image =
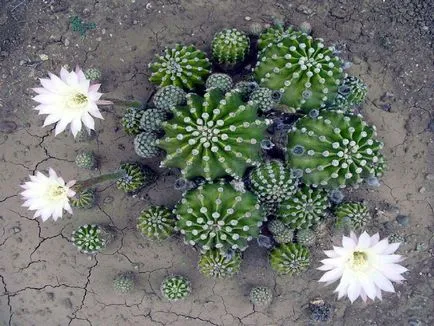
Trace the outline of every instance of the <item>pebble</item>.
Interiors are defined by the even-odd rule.
[[[252,18],[250,16],[246,16],[245,19],[246,21],[250,21]]]
[[[17,125],[14,121],[8,120],[4,120],[0,121],[0,133],[4,133],[8,134],[12,133],[17,129]]]
[[[103,203],[105,204],[109,204],[113,202],[114,198],[112,196],[108,196],[104,198]]]
[[[68,38],[66,38],[64,42],[65,47],[66,46],[69,46],[70,42]]]
[[[13,229],[12,229],[14,233],[19,233],[21,230],[21,228],[17,227],[13,227]]]
[[[304,5],[301,5],[297,7],[297,11],[307,15],[311,15],[313,12],[313,10]]]
[[[49,58],[47,54],[39,54],[39,58],[43,61],[47,61]]]
[[[419,193],[423,194],[424,193],[426,192],[426,188],[424,187],[422,187],[419,189]]]
[[[434,174],[427,174],[425,178],[426,180],[430,180],[430,181],[434,180]]]
[[[399,215],[396,217],[396,221],[401,225],[404,226],[408,226],[409,224],[409,220],[410,220],[409,216],[405,215]]]

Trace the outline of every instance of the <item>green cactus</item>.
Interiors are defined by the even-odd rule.
[[[280,103],[291,109],[300,110],[307,113],[311,110],[325,107],[327,103],[332,101],[336,98],[339,86],[343,77],[342,61],[333,54],[333,49],[324,47],[322,39],[314,39],[310,36],[301,33],[299,34],[292,34],[281,37],[277,42],[273,43],[262,50],[258,55],[258,61],[254,70],[254,74],[261,87],[265,87],[282,92]]]
[[[251,93],[249,99],[263,112],[267,112],[274,108],[279,102],[281,98],[282,94],[281,95],[280,91],[275,91],[268,88],[260,87]]]
[[[260,87],[259,86],[255,81],[239,81],[241,82],[237,82],[234,86],[234,89],[237,89],[240,93],[242,97],[243,101],[248,101],[251,94],[253,92]]]
[[[175,227],[183,234],[185,242],[191,245],[196,245],[203,251],[214,249],[224,252],[231,249],[244,251],[247,247],[247,242],[251,240],[259,235],[259,229],[264,219],[264,214],[258,203],[257,199],[251,192],[240,192],[235,190],[231,184],[217,183],[211,183],[202,185],[185,193],[182,200],[176,207],[174,211],[178,220]]]
[[[89,209],[93,207],[96,201],[95,193],[95,189],[89,188],[76,192],[75,196],[70,199],[71,205],[73,207],[81,208],[85,209]]]
[[[95,254],[104,250],[107,244],[107,239],[104,234],[106,233],[102,227],[98,225],[88,225],[86,224],[81,226],[76,230],[72,234],[71,240],[74,246],[78,248],[82,252],[88,254]]]
[[[351,112],[353,108],[363,103],[367,94],[367,87],[362,80],[356,77],[352,76],[346,76],[338,88],[338,93],[336,97],[332,106],[348,112]]]
[[[84,74],[87,79],[94,82],[96,81],[100,81],[101,79],[102,74],[100,70],[96,68],[89,68],[84,71]]]
[[[316,233],[314,230],[305,228],[307,229],[302,229],[297,231],[296,236],[297,243],[298,243],[304,246],[309,247],[314,245],[316,241]]]
[[[325,215],[326,211],[330,206],[330,203],[328,199],[327,192],[321,189],[312,189],[307,186],[302,186],[291,197],[281,202],[281,203],[277,212],[278,219],[293,229],[303,229],[308,228],[314,225]]]
[[[77,167],[92,170],[90,169],[95,169],[97,166],[97,160],[95,154],[91,151],[85,151],[78,153],[75,159],[75,163]]]
[[[293,241],[294,235],[294,231],[287,227],[282,231],[278,233],[274,234],[273,233],[273,238],[275,241],[276,242],[280,244],[290,243]]]
[[[135,136],[134,141],[134,149],[137,155],[144,158],[152,158],[158,156],[161,152],[161,148],[157,147],[156,142],[158,138],[157,134],[153,132],[143,132]]]
[[[133,272],[125,272],[117,275],[113,280],[113,289],[118,293],[124,294],[130,292],[134,289],[135,285],[135,276]]]
[[[203,97],[193,94],[187,94],[187,106],[175,111],[173,119],[163,123],[163,128],[166,134],[164,138],[157,140],[157,145],[167,151],[167,156],[160,166],[180,168],[184,178],[204,177],[207,181],[228,175],[238,178],[242,177],[248,167],[258,165],[261,159],[260,141],[264,138],[264,134],[268,121],[258,118],[256,109],[242,101],[239,91],[233,90],[223,95],[222,91],[212,88]]]
[[[149,208],[141,211],[140,215],[138,218],[137,229],[148,238],[156,240],[162,240],[166,239],[171,236],[174,232],[175,223],[176,221],[171,211],[167,208],[163,206],[152,206]]]
[[[125,174],[118,179],[116,183],[118,189],[128,193],[133,193],[150,184],[154,181],[156,177],[154,172],[150,168],[146,166],[142,166],[136,163],[123,163],[120,168]]]
[[[149,80],[153,83],[160,86],[166,86],[173,85],[188,90],[192,90],[203,85],[207,76],[209,75],[211,65],[204,52],[200,51],[194,45],[184,46],[178,44],[173,49],[166,48],[163,55],[157,55],[156,60],[148,65],[152,72]]]
[[[184,105],[186,101],[186,95],[185,91],[181,88],[173,85],[169,85],[161,88],[157,91],[153,98],[153,102],[156,108],[161,110],[170,111],[174,107]]]
[[[388,236],[388,242],[391,243],[404,243],[406,242],[406,238],[404,236],[397,233],[394,233]]]
[[[286,229],[287,229],[286,225],[281,221],[278,219],[274,219],[270,221],[269,221],[267,225],[268,230],[274,235],[274,234],[278,234],[282,232]]]
[[[384,157],[380,152],[384,144],[376,139],[376,127],[367,125],[360,115],[348,115],[340,111],[323,111],[316,117],[306,116],[298,120],[288,135],[287,153],[288,165],[303,172],[302,181],[309,185],[331,188],[342,188],[362,182],[365,178],[381,176],[385,166]]]
[[[182,276],[177,275],[175,276],[171,276],[164,279],[161,285],[161,292],[164,298],[170,301],[177,301],[185,298],[189,296],[191,292],[191,284],[189,280]]]
[[[266,48],[271,46],[276,43],[281,41],[281,39],[290,35],[298,35],[299,32],[294,31],[293,27],[290,26],[286,28],[282,25],[278,24],[280,25],[275,25],[270,27],[266,29],[260,34],[257,44],[258,51],[261,51]]]
[[[82,127],[80,131],[79,130],[75,138],[76,143],[77,142],[88,142],[95,138],[95,134],[96,135],[94,130],[87,130],[87,128],[86,127]]]
[[[215,88],[219,89],[224,93],[228,92],[233,86],[233,81],[231,77],[229,75],[221,73],[214,73],[209,76],[206,81],[206,89]]]
[[[130,107],[126,109],[124,114],[121,120],[121,124],[125,132],[129,135],[136,135],[138,134],[142,131],[140,127],[140,122],[144,111],[143,108],[131,107]]]
[[[233,28],[231,29],[225,29],[216,34],[213,39],[211,44],[212,52],[213,57],[216,62],[222,65],[226,65],[230,68],[237,64],[241,62],[245,59],[249,52],[250,46],[250,39],[245,33]]]
[[[267,287],[256,287],[252,288],[249,294],[249,299],[252,304],[256,306],[267,306],[272,303],[273,297],[273,293],[271,289]]]
[[[212,278],[227,278],[231,277],[236,274],[240,271],[241,261],[241,254],[238,252],[234,252],[230,257],[227,253],[223,253],[216,249],[212,249],[205,252],[200,255],[200,259],[198,264],[200,272],[207,277]]]
[[[280,274],[284,274],[295,275],[299,274],[307,269],[310,263],[310,253],[308,249],[299,244],[290,243],[288,244],[282,244],[272,250],[270,254],[270,263],[273,270]]]
[[[371,218],[368,207],[362,203],[354,202],[346,202],[348,203],[343,203],[339,205],[335,208],[334,213],[336,217],[336,227],[347,227],[351,229],[359,229],[363,227],[368,223]]]
[[[151,108],[143,111],[140,122],[140,129],[146,132],[155,132],[161,130],[161,125],[163,121],[167,120],[168,116],[167,112],[161,109],[155,109]]]

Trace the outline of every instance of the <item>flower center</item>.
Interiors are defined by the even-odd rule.
[[[363,267],[367,264],[367,258],[368,258],[366,253],[361,251],[355,251],[354,253],[353,251],[352,264],[353,268],[358,269],[359,269]]]
[[[65,187],[58,185],[51,185],[48,190],[47,193],[48,198],[51,200],[58,200],[65,197],[67,191]]]
[[[82,93],[75,93],[68,99],[67,104],[70,108],[81,108],[88,104],[88,96]]]

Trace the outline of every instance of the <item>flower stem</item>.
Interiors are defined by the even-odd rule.
[[[112,98],[109,98],[105,100],[107,100],[113,102],[114,106],[115,105],[126,107],[131,107],[138,108],[142,107],[143,104],[141,102],[132,100],[124,100]]]
[[[100,183],[112,180],[117,179],[123,176],[125,172],[121,170],[115,172],[87,179],[88,180],[77,181],[75,185],[72,187],[78,192],[87,189],[96,185]]]

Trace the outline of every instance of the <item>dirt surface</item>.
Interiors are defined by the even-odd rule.
[[[0,0],[0,262],[0,325],[171,325],[175,326],[224,325],[307,325],[311,323],[306,310],[309,300],[319,295],[334,307],[332,325],[434,325],[433,236],[434,149],[433,144],[433,7],[432,2],[423,0],[305,0],[301,1],[235,0],[177,0],[155,1],[125,0]],[[388,170],[379,188],[361,188],[346,195],[350,198],[366,199],[376,218],[367,230],[385,236],[397,232],[407,239],[399,253],[408,257],[404,263],[409,269],[406,282],[396,286],[397,294],[385,294],[383,301],[350,304],[347,300],[337,301],[332,287],[322,287],[315,282],[322,275],[316,269],[323,250],[340,238],[338,234],[314,249],[312,268],[300,277],[278,277],[268,266],[266,249],[253,245],[247,250],[240,275],[230,280],[214,281],[203,278],[196,269],[197,253],[176,238],[160,243],[147,241],[135,229],[135,220],[140,210],[151,204],[174,205],[181,195],[173,187],[177,172],[159,169],[157,160],[143,162],[160,171],[158,181],[135,198],[124,195],[113,187],[99,187],[98,206],[90,210],[78,210],[55,223],[32,219],[32,213],[21,207],[19,184],[35,171],[52,167],[66,179],[80,179],[115,169],[121,160],[138,160],[132,148],[132,139],[118,127],[122,108],[110,108],[103,111],[105,120],[97,122],[97,138],[89,143],[76,143],[66,132],[54,138],[51,128],[41,128],[43,120],[33,111],[32,90],[49,71],[57,73],[63,65],[101,68],[103,75],[103,90],[112,97],[146,100],[154,89],[148,82],[147,64],[158,50],[178,42],[193,43],[207,52],[213,34],[222,28],[232,26],[248,31],[252,23],[272,23],[274,17],[294,25],[307,21],[312,24],[313,34],[340,48],[345,59],[353,63],[348,72],[362,78],[369,86],[368,99],[362,109],[367,120],[377,126],[379,136],[385,143]],[[111,223],[118,231],[117,240],[107,251],[91,259],[77,251],[70,242],[71,231],[83,223]],[[162,279],[168,274],[182,274],[192,279],[193,293],[186,301],[172,304],[162,299],[158,288]],[[121,296],[112,293],[111,280],[118,272],[136,270],[139,283],[133,294]],[[251,285],[267,285],[275,290],[275,300],[268,309],[254,309],[247,297]],[[99,170],[91,172],[80,171],[73,163],[76,153],[84,149],[95,150],[100,160]],[[76,15],[97,25],[83,37],[71,30],[69,19]],[[398,214],[409,216],[409,225],[401,226],[396,220]]]

